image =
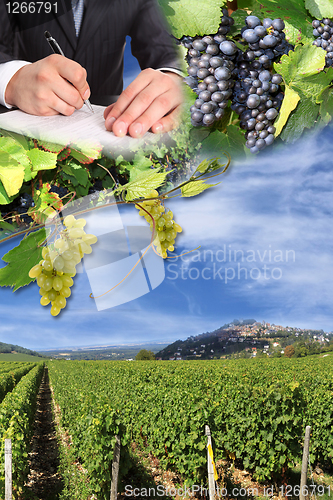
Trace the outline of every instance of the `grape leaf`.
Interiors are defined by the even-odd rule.
[[[319,111],[322,119],[323,120],[325,124],[327,124],[332,120],[333,114],[333,92],[332,88],[326,88],[320,96],[321,102]]]
[[[12,137],[0,137],[0,150],[6,151],[13,158],[23,166],[25,170],[24,177],[24,181],[28,181],[32,178],[31,173],[31,164],[29,159],[27,155],[27,150],[19,141]]]
[[[220,183],[214,184],[210,184],[204,183],[206,182],[202,180],[198,180],[196,181],[192,181],[186,184],[185,186],[181,187],[181,196],[184,197],[190,197],[195,196],[201,193],[207,189],[211,187],[215,186]]]
[[[0,228],[11,232],[15,232],[13,225],[5,221],[1,215],[0,213]]]
[[[285,31],[287,40],[291,43],[295,44],[300,41],[307,42],[313,41],[313,35],[312,33],[313,29],[311,25],[312,19],[309,17],[304,5],[303,1],[295,0],[260,0],[261,10],[266,16],[272,19],[277,18],[282,18],[285,23]]]
[[[244,147],[245,140],[244,136],[238,127],[234,125],[227,125],[227,134],[217,130],[213,132],[202,142],[202,146],[201,151],[202,156],[210,158],[216,154],[220,155],[223,151],[234,159],[245,156]]]
[[[45,183],[41,190],[36,190],[33,197],[35,204],[34,211],[28,214],[31,215],[35,222],[40,223],[45,221],[47,217],[51,217],[55,214],[55,210],[61,210],[63,206],[62,201],[57,193],[49,192],[50,184]]]
[[[77,143],[71,145],[71,156],[82,164],[90,164],[96,159],[100,158],[103,147],[99,144],[95,146],[90,146],[83,144]]]
[[[18,193],[22,185],[24,178],[24,167],[21,165],[12,157],[6,152],[0,150],[0,179],[5,189],[8,196],[12,196]]]
[[[46,239],[46,230],[43,228],[29,234],[29,235],[20,242],[20,244],[5,254],[2,258],[7,264],[6,266],[0,269],[0,286],[9,286],[15,289],[12,291],[14,291],[23,286],[27,285],[34,280],[30,278],[28,274],[31,268],[37,264],[42,259],[42,248],[38,248],[39,244]]]
[[[5,136],[6,137],[10,137],[12,138],[22,146],[25,150],[29,150],[30,148],[29,142],[27,137],[20,134],[15,133],[15,132],[4,130],[0,130],[1,135]]]
[[[69,176],[70,176],[70,179],[74,186],[78,186],[76,185],[79,184],[84,187],[87,185],[88,180],[89,176],[87,171],[85,168],[78,164],[73,161],[72,161],[62,167],[62,171]],[[62,177],[66,178],[66,175]]]
[[[146,157],[141,154],[136,154],[134,157],[133,161],[133,165],[129,165],[130,179],[130,181],[134,180],[143,172],[151,169],[152,165],[152,163],[150,159]]]
[[[297,46],[294,51],[290,51],[288,55],[283,55],[279,63],[274,63],[274,68],[284,79],[285,83],[291,86],[296,85],[305,77],[314,75],[322,71],[325,65],[325,56],[326,52],[322,49],[312,45],[308,44],[303,46]]]
[[[204,2],[201,0],[159,0],[159,3],[165,15],[171,30],[174,36],[179,39],[184,35],[193,36],[217,33],[222,15],[221,9],[225,4],[227,0],[207,0]]]
[[[143,173],[134,180],[122,186],[122,190],[126,190],[126,200],[129,201],[138,198],[144,197],[148,195],[152,190],[157,189],[162,185],[166,178],[167,172],[159,172],[156,168],[155,170],[146,172]]]
[[[284,141],[288,143],[292,143],[296,141],[302,134],[305,128],[309,129],[313,127],[318,115],[319,110],[319,106],[310,98],[299,92],[300,100],[297,107],[290,115],[288,121],[279,137]]]
[[[317,19],[329,18],[333,18],[333,8],[332,1],[330,0],[305,0],[305,6],[309,11],[312,16]]]
[[[275,121],[274,126],[276,128],[275,137],[276,137],[280,134],[288,119],[290,114],[296,107],[300,99],[299,95],[290,87],[286,84],[285,94],[279,114],[278,119]]]
[[[66,146],[52,143],[38,140],[38,146],[49,152],[57,153],[58,154],[66,149]]]
[[[10,204],[14,197],[9,197],[0,179],[0,205]]]
[[[36,172],[41,170],[52,169],[56,167],[57,154],[49,152],[43,151],[37,148],[33,148],[27,152],[27,154],[32,164],[32,170]]]

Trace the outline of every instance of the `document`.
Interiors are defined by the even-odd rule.
[[[103,114],[105,107],[103,106],[93,105],[94,113],[91,113],[85,105],[81,110],[77,110],[70,116],[59,115],[42,117],[28,114],[19,110],[11,111],[0,115],[0,129],[15,132],[36,139],[66,146],[78,146],[82,150],[92,148],[102,148],[105,155],[111,157],[121,154],[126,156],[126,152],[130,151],[146,144],[152,145],[162,139],[165,144],[170,139],[167,133],[162,135],[148,132],[141,138],[136,139],[129,136],[119,137],[115,136],[112,132],[106,130]]]

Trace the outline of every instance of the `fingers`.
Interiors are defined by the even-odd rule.
[[[151,128],[154,133],[158,133],[171,130],[174,126],[176,116],[179,111],[179,106],[182,101],[182,93],[179,83],[180,79],[177,75],[176,80],[165,74],[159,71],[149,69],[141,72],[139,76],[126,88],[112,108],[107,108],[104,115],[106,119],[106,128],[113,131],[118,136],[122,136],[127,133],[133,137],[140,137]]]
[[[86,80],[86,71],[77,63],[59,55],[52,55],[35,63],[27,65],[18,70],[7,85],[6,94],[7,102],[28,113],[43,116],[47,116],[56,114],[71,115],[76,109],[80,109],[83,105],[84,100],[88,98],[90,94],[90,90]]]

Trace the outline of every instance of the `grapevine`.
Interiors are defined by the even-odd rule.
[[[165,208],[158,197],[159,196],[158,191],[155,190],[147,195],[148,200],[135,205],[136,208],[139,209],[139,215],[142,215],[150,225],[151,230],[154,231],[154,225],[156,230],[154,234],[154,245],[156,246],[157,252],[160,255],[164,258],[167,258],[167,250],[173,253],[176,234],[182,232],[182,227],[173,220],[173,212],[170,210],[165,211]]]
[[[83,219],[76,219],[72,214],[64,218],[65,229],[59,232],[54,242],[48,246],[43,247],[42,254],[43,259],[36,265],[31,268],[29,272],[29,278],[37,278],[37,283],[40,288],[40,293],[41,297],[40,302],[42,306],[46,306],[51,303],[51,315],[56,317],[66,305],[66,300],[71,294],[70,288],[73,284],[72,278],[76,273],[76,265],[80,263],[84,254],[89,254],[92,252],[91,245],[97,242],[97,237],[91,234],[86,234],[83,228],[87,222]]]

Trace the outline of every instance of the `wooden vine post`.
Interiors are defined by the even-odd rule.
[[[302,468],[301,472],[300,491],[300,497],[299,495],[300,500],[306,500],[307,496],[302,492],[306,491],[307,475],[308,464],[309,450],[310,434],[311,428],[310,426],[306,426],[303,451]]]
[[[120,454],[120,450],[121,444],[119,435],[116,435],[116,443],[114,449],[113,459],[112,466],[112,478],[111,483],[110,500],[116,500],[117,498],[117,490],[118,480],[119,470]]]
[[[211,433],[209,425],[205,425],[205,434],[207,437],[207,454],[208,474],[209,496],[209,500],[215,500],[215,488],[214,467],[213,460],[211,455],[212,453],[212,448]]]
[[[11,439],[5,439],[5,446],[4,450],[5,454],[5,500],[12,500],[12,446]]]

